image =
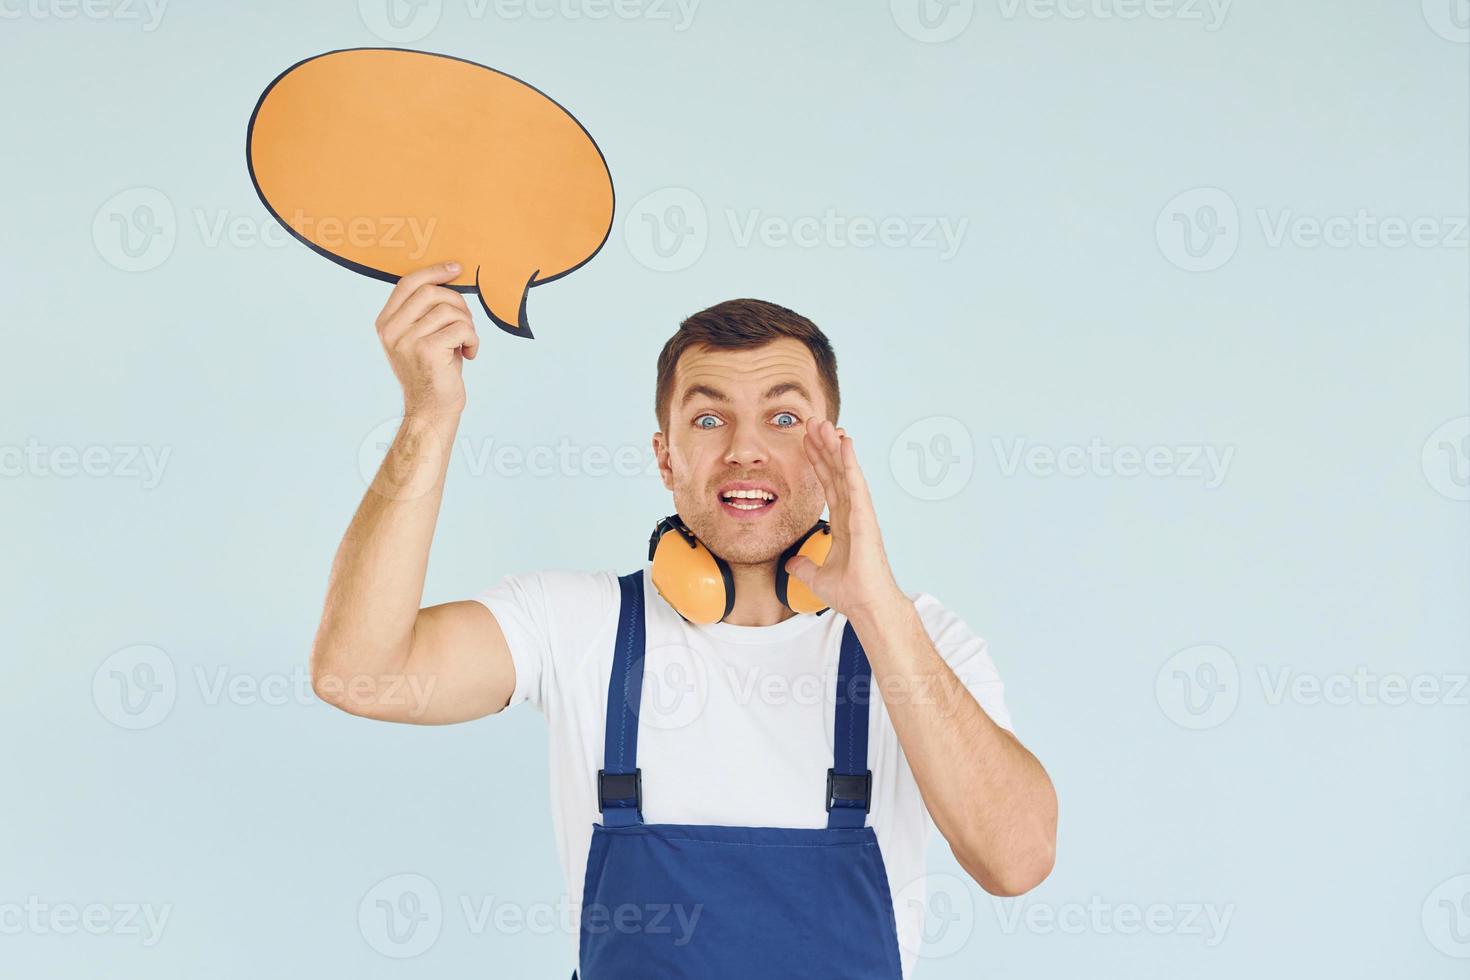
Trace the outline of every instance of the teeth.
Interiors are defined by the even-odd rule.
[[[735,490],[727,492],[723,495],[725,499],[736,498],[762,500],[769,500],[774,499],[773,495],[764,491],[758,490]]]

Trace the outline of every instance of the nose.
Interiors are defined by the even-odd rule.
[[[746,467],[768,463],[769,455],[764,439],[764,433],[759,422],[734,422],[729,425],[730,437],[724,460],[731,465]]]

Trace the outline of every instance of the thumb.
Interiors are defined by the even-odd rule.
[[[797,555],[788,560],[785,565],[785,569],[789,575],[808,587],[812,587],[815,574],[820,567],[809,557],[802,555]]]

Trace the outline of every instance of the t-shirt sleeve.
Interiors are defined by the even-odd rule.
[[[506,574],[496,584],[471,597],[485,605],[495,617],[505,637],[515,671],[515,687],[506,708],[528,700],[545,715],[573,661],[588,652],[590,638],[610,609],[616,615],[616,578],[605,574],[559,570]]]
[[[940,604],[934,597],[925,593],[909,593],[936,649],[986,713],[998,726],[1015,733],[1004,698],[1004,686],[997,670],[988,653],[986,641],[974,633],[960,617]]]

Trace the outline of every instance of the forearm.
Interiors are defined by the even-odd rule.
[[[913,603],[900,592],[856,616],[852,623],[872,666],[874,686],[882,697],[928,812],[963,867],[991,894],[1019,894],[1037,885],[1050,871],[1054,852],[1057,812],[1056,798],[1050,779],[1036,758],[1010,734],[993,722],[936,650]]]
[[[442,498],[442,488],[460,415],[456,413],[437,416],[406,416],[343,538],[332,567],[321,621],[311,653],[313,681],[332,676],[339,685],[353,678],[378,678],[401,670],[410,648],[414,625],[421,604],[430,548]]]

